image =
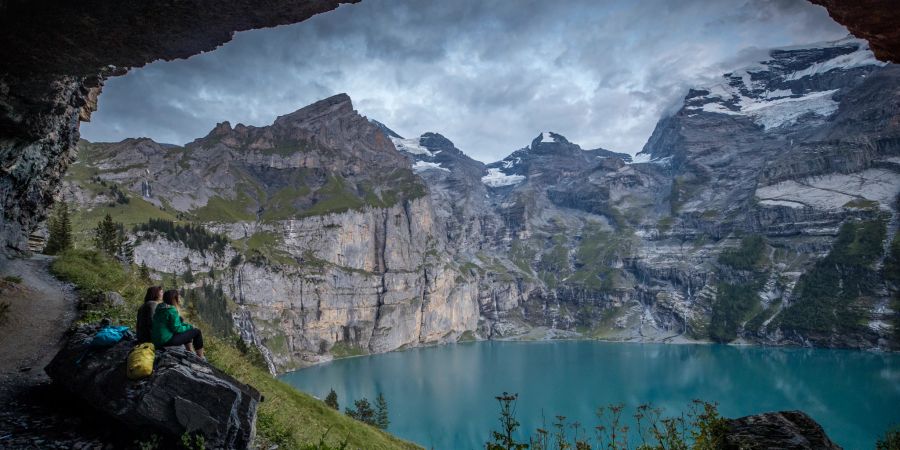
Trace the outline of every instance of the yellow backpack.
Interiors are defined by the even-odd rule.
[[[152,374],[155,355],[155,346],[151,343],[144,343],[138,345],[132,349],[127,358],[127,377],[132,380],[136,380],[150,376]]]

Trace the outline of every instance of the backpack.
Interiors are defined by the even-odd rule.
[[[151,375],[153,370],[153,366],[155,355],[155,346],[151,343],[144,343],[136,346],[132,349],[127,358],[127,378],[134,380],[142,379]]]
[[[128,326],[108,326],[101,329],[92,339],[89,344],[89,347],[94,348],[107,348],[113,346],[124,338],[128,329]]]

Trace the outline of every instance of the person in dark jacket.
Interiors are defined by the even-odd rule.
[[[156,307],[162,302],[163,296],[163,289],[159,286],[153,286],[147,289],[143,305],[138,310],[136,324],[137,339],[139,343],[152,342],[151,332],[153,318]]]
[[[155,346],[160,347],[184,345],[187,350],[194,351],[200,358],[205,358],[203,349],[204,345],[201,331],[190,324],[183,322],[179,313],[180,298],[177,290],[167,290],[163,296],[163,303],[157,306],[153,317],[152,330],[152,341]]]

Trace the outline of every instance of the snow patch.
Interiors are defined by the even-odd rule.
[[[638,154],[632,157],[632,161],[628,164],[646,163],[651,161],[651,155],[648,153],[638,153]]]
[[[441,166],[439,163],[428,162],[424,161],[416,161],[416,163],[412,165],[412,170],[417,173],[427,170],[436,169],[445,171],[450,172],[450,170]]]
[[[399,150],[416,155],[424,155],[430,157],[434,155],[426,148],[420,145],[420,138],[402,139],[403,138],[390,137],[395,147]]]
[[[826,73],[835,69],[848,69],[872,65],[883,66],[888,63],[879,61],[875,58],[872,52],[868,49],[867,45],[861,44],[856,52],[838,56],[834,58],[824,61],[815,63],[805,69],[788,74],[785,78],[787,81],[800,79],[807,76]]]
[[[502,162],[503,168],[507,169],[512,167],[521,163],[521,158],[518,157],[514,159],[516,160],[507,160]]]
[[[882,209],[889,210],[893,200],[900,191],[900,178],[892,171],[884,169],[869,169],[858,173],[848,174],[834,174],[797,180],[790,180],[768,186],[757,188],[756,195],[761,204],[784,206],[795,208],[810,207],[826,210],[834,210],[839,209],[852,200],[871,200],[879,203]]]
[[[482,183],[490,187],[499,187],[513,185],[517,184],[525,180],[526,177],[522,175],[510,175],[504,174],[500,169],[492,168],[488,170],[488,174],[481,178]]]
[[[741,98],[741,111],[753,117],[755,122],[764,126],[765,129],[775,128],[796,121],[800,116],[811,113],[824,117],[828,117],[838,109],[838,103],[831,98],[839,90],[835,89],[827,91],[811,93],[800,97],[785,97],[767,101],[757,100],[745,97]]]
[[[551,133],[552,132],[542,132],[541,139],[540,143],[541,142],[546,142],[551,143],[556,142]]]

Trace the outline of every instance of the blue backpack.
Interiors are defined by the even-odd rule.
[[[113,346],[124,338],[128,328],[127,326],[108,326],[101,329],[92,339],[89,344],[89,347],[94,348],[107,348]]]

